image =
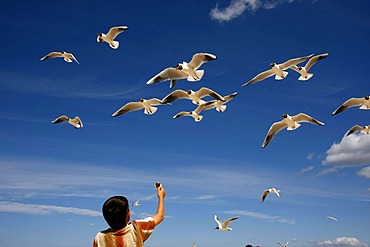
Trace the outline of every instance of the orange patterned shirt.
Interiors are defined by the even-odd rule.
[[[127,225],[122,229],[116,231],[112,231],[111,229],[99,232],[96,236],[93,243],[93,247],[143,247],[145,242],[149,237],[155,228],[155,224],[154,220],[150,217],[142,220],[135,220]]]

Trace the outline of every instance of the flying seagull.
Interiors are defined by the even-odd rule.
[[[214,219],[217,223],[217,227],[214,229],[216,229],[224,231],[230,231],[233,229],[229,227],[228,226],[230,222],[239,218],[239,216],[238,216],[231,218],[228,219],[223,222],[221,222],[217,215],[214,215]]]
[[[78,116],[75,116],[75,118],[71,119],[65,115],[61,115],[61,116],[52,121],[52,124],[62,123],[63,122],[67,122],[73,126],[77,129],[82,128],[83,126],[83,124],[81,120]]]
[[[289,242],[288,240],[285,245],[278,242],[278,244],[282,247],[288,247],[286,246],[290,243]]]
[[[194,54],[190,62],[189,63],[185,62],[178,64],[178,68],[184,72],[189,76],[188,79],[190,81],[198,81],[202,78],[204,74],[204,70],[199,70],[198,72],[198,68],[200,68],[203,63],[207,62],[218,59],[215,55],[208,53],[197,53],[195,54]]]
[[[280,197],[280,193],[279,195],[280,190],[278,190],[275,188],[270,188],[268,189],[263,191],[263,193],[261,199],[261,203],[264,201],[269,193],[274,193],[279,197]]]
[[[319,61],[325,58],[329,55],[328,53],[324,53],[324,54],[317,55],[309,59],[305,66],[301,67],[303,66],[292,65],[290,68],[296,71],[300,74],[300,78],[299,76],[298,80],[305,81],[310,79],[313,75],[312,73],[308,73],[308,72],[313,65]]]
[[[224,112],[226,109],[227,108],[226,103],[227,103],[233,99],[235,98],[238,93],[236,92],[233,93],[222,97],[226,100],[225,101],[219,100],[215,100],[209,101],[207,102],[212,102],[212,104],[206,107],[208,108],[204,109],[202,110],[207,110],[215,108],[217,112]]]
[[[221,95],[210,89],[205,87],[203,87],[197,91],[189,90],[186,91],[182,90],[176,90],[172,92],[163,98],[162,103],[163,104],[171,103],[172,102],[176,100],[184,98],[187,99],[192,100],[193,103],[198,105],[206,102],[200,99],[204,98],[202,97],[210,96],[218,100],[225,101],[225,100]]]
[[[294,130],[300,127],[299,123],[304,122],[308,122],[313,124],[318,125],[324,126],[324,123],[321,122],[304,113],[299,113],[299,114],[292,116],[291,116],[287,114],[282,114],[283,120],[276,122],[272,124],[266,136],[262,145],[262,149],[263,148],[270,143],[276,134],[282,130],[282,129],[287,128],[287,130]]]
[[[60,51],[62,52],[51,52],[40,59],[42,61],[49,59],[58,57],[62,57],[64,60],[65,61],[70,63],[74,61],[78,64],[80,64],[79,63],[72,53],[69,53],[65,51]]]
[[[165,69],[156,75],[145,83],[149,85],[168,80],[170,80],[170,88],[173,88],[176,83],[178,79],[186,79],[189,81],[198,81],[202,78],[204,74],[204,70],[198,70],[199,67],[204,63],[212,60],[216,60],[216,56],[212,54],[206,53],[197,53],[193,55],[192,59],[189,63],[185,62],[177,64],[176,68],[169,67]]]
[[[243,86],[247,86],[263,80],[272,76],[275,75],[275,80],[281,80],[285,78],[288,74],[288,72],[284,71],[292,66],[300,63],[310,58],[313,54],[304,57],[294,58],[289,60],[285,62],[280,64],[276,64],[275,62],[270,63],[271,69],[265,71],[260,73],[249,81],[247,83],[243,84]]]
[[[132,206],[136,207],[140,206],[139,200],[135,201],[137,202],[132,203]]]
[[[370,96],[366,96],[362,98],[351,98],[346,101],[340,106],[332,113],[333,116],[344,111],[349,108],[359,106],[361,107],[358,109],[366,110],[370,110]]]
[[[119,47],[119,42],[114,40],[119,34],[127,30],[129,28],[126,26],[118,26],[110,28],[107,34],[101,33],[100,32],[97,36],[97,42],[104,42],[108,43],[111,48],[116,49]]]
[[[175,68],[170,67],[165,69],[156,75],[148,81],[145,83],[149,85],[164,81],[169,80],[170,80],[170,88],[173,88],[177,81],[177,80],[182,79],[189,78],[189,77],[185,72],[180,69],[179,70],[179,66]]]
[[[359,131],[363,132],[367,134],[370,134],[370,125],[366,126],[354,125],[346,134],[346,136],[348,136],[352,134],[357,131]]]
[[[335,217],[329,216],[326,217],[326,218],[331,220],[338,221]]]
[[[137,102],[130,102],[126,104],[112,114],[112,117],[114,117],[125,114],[129,112],[140,110],[144,108],[144,113],[148,115],[152,115],[153,114],[157,111],[157,107],[153,107],[156,106],[161,105],[161,100],[160,100],[156,98],[149,99],[147,100],[142,98]]]
[[[209,107],[215,108],[211,106],[212,105],[215,103],[211,102],[206,102],[199,105],[198,106],[194,111],[186,112],[187,111],[182,111],[176,114],[173,118],[177,118],[185,116],[188,116],[193,117],[195,122],[200,122],[203,118],[203,116],[201,115],[199,115],[201,111],[208,109],[206,108],[210,109]]]

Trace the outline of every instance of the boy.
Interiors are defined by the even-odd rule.
[[[155,186],[157,190],[158,202],[157,212],[154,216],[141,220],[135,220],[129,223],[130,219],[130,212],[127,198],[122,196],[115,196],[110,198],[104,203],[102,208],[103,216],[110,228],[104,231],[99,232],[96,236],[93,243],[93,247],[143,247],[145,241],[149,238],[155,227],[163,221],[164,217],[164,206],[165,190],[159,182],[156,182]]]

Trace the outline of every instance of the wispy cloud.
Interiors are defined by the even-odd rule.
[[[266,9],[273,9],[282,4],[295,2],[292,0],[270,0],[266,1],[262,0],[231,0],[230,4],[221,10],[218,4],[210,11],[210,18],[222,22],[226,22],[241,16],[244,12],[248,11],[253,12],[261,8]]]
[[[305,167],[300,170],[300,173],[303,174],[313,170],[315,167],[313,166],[307,166],[309,167]]]
[[[197,198],[197,199],[202,200],[207,200],[215,198],[214,197],[214,195],[202,195]]]
[[[339,237],[334,240],[330,240],[316,241],[314,244],[314,246],[328,246],[345,247],[349,247],[353,246],[358,247],[368,247],[368,245],[367,244],[362,242],[358,239],[353,237]]]
[[[38,76],[23,75],[21,74],[15,75],[2,72],[0,75],[4,79],[4,83],[0,84],[0,88],[20,92],[36,93],[54,97],[77,99],[114,99],[131,98],[145,87],[145,83],[139,84],[132,84],[123,88],[122,83],[113,83],[105,79],[103,80],[97,76],[80,76],[79,78],[51,79]]]
[[[289,224],[293,224],[297,223],[293,220],[278,216],[274,216],[256,212],[252,212],[243,210],[233,210],[229,211],[225,211],[224,213],[234,215],[241,215],[253,218],[262,219],[260,220],[265,220],[273,222],[284,223]]]
[[[81,215],[92,216],[96,217],[97,216],[101,216],[100,212],[88,209],[84,209],[72,207],[68,207],[49,205],[28,204],[22,203],[4,201],[0,201],[0,212],[9,212],[13,213],[32,214],[36,215],[57,214],[70,214]]]
[[[370,138],[365,134],[359,133],[361,134],[353,134],[349,136],[342,138],[341,142],[333,144],[330,149],[326,151],[326,158],[322,163],[323,165],[346,166],[358,166],[370,164],[370,154],[369,150],[370,142]]]

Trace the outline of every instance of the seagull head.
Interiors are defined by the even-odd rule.
[[[142,98],[141,97],[139,101],[141,102],[144,102],[144,99]]]
[[[188,95],[192,94],[193,91],[190,89],[188,91],[187,89],[187,94],[190,94]]]
[[[298,66],[298,70],[302,70],[302,67],[300,66]]]
[[[285,113],[281,116],[284,118],[287,118],[288,116],[289,115]]]
[[[369,100],[370,96],[365,96],[365,99],[368,100]]]
[[[218,225],[216,228],[215,226],[215,229],[219,229]]]
[[[272,67],[275,67],[277,65],[275,64],[277,63],[274,62],[270,63],[271,68]]]
[[[184,69],[183,68],[182,64],[177,64],[176,67],[176,69],[180,70]]]

